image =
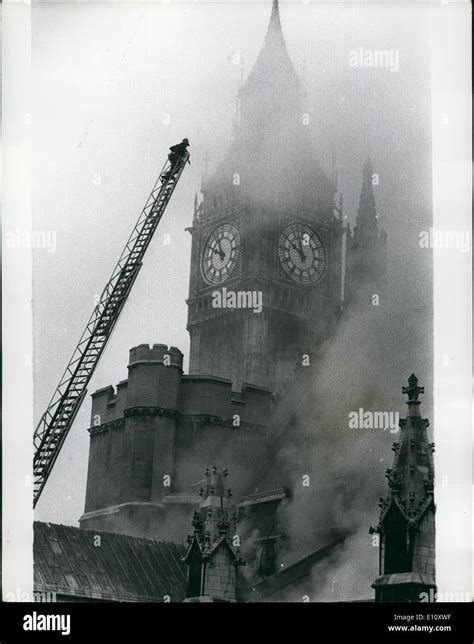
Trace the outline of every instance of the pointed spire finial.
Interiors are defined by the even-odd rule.
[[[277,29],[281,30],[280,12],[280,8],[278,5],[278,0],[273,0],[272,13],[272,14],[270,18],[270,25],[269,29],[274,28],[272,29]]]
[[[418,379],[413,372],[408,379],[408,387],[404,386],[402,388],[402,393],[408,395],[409,399],[406,404],[409,404],[414,402],[418,402],[418,398],[420,393],[424,393],[424,387],[418,387]]]
[[[278,91],[281,86],[281,93],[290,92],[296,92],[299,97],[302,93],[302,88],[286,47],[280,16],[278,0],[273,0],[271,13],[263,45],[260,51],[254,66],[241,89],[240,96],[245,102],[250,94],[257,98],[266,92],[267,87],[272,87]],[[254,105],[251,109],[256,109]]]
[[[267,34],[268,37],[268,33],[277,31],[282,32],[282,28],[279,11],[279,5],[278,0],[273,0],[272,10],[268,29]]]

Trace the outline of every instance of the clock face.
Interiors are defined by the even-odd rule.
[[[205,243],[202,255],[201,267],[203,276],[205,280],[208,284],[219,284],[229,279],[234,271],[239,259],[240,253],[240,236],[238,230],[234,225],[225,223],[218,226],[211,234]]]
[[[322,242],[318,234],[307,225],[303,223],[292,223],[286,227],[280,236],[278,246],[278,251],[279,259],[284,270],[288,276],[298,283],[307,285],[316,283],[322,276],[325,270],[326,264],[326,253]]]

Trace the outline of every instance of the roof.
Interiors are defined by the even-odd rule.
[[[187,563],[191,561],[193,557],[198,557],[201,561],[204,560],[210,559],[215,552],[222,547],[226,549],[230,555],[232,561],[239,565],[244,562],[237,553],[231,546],[227,536],[223,535],[212,545],[205,542],[203,539],[201,542],[196,534],[190,541],[183,561]]]
[[[412,572],[395,573],[379,576],[372,585],[372,589],[380,586],[409,584],[418,584],[421,586],[431,586],[436,587],[436,583],[434,575],[416,572],[410,571]]]
[[[241,497],[237,507],[245,507],[253,505],[258,505],[262,503],[265,503],[277,501],[281,501],[289,496],[289,490],[286,488],[280,488],[268,491],[260,492],[253,494]]]
[[[288,52],[282,30],[278,4],[278,0],[273,0],[272,12],[264,42],[254,66],[241,90],[242,94],[255,90],[261,91],[262,86],[273,85],[276,87],[287,86],[291,86],[295,90],[302,90],[301,86]]]
[[[347,535],[342,533],[333,538],[331,542],[283,569],[268,577],[264,580],[250,588],[242,589],[241,594],[246,601],[271,601],[270,597],[274,595],[292,587],[311,575],[311,571],[314,566],[332,553],[335,548],[343,543]]]
[[[239,106],[235,127],[235,135],[227,154],[210,177],[205,178],[202,189],[204,195],[203,218],[214,209],[218,197],[224,197],[232,208],[247,208],[250,202],[258,217],[260,208],[272,213],[296,210],[313,214],[317,210],[321,218],[332,220],[334,211],[334,194],[336,190],[334,181],[327,176],[318,160],[316,143],[311,128],[302,127],[302,118],[308,111],[304,88],[296,72],[287,49],[283,33],[277,0],[274,0],[270,18],[264,41],[254,65],[239,92]],[[236,174],[240,176],[239,189],[234,191],[232,181]]]
[[[34,577],[35,591],[40,592],[52,591],[59,595],[101,601],[156,602],[163,601],[182,602],[186,597],[186,568],[180,561],[185,553],[185,545],[100,531],[42,522],[34,522]]]

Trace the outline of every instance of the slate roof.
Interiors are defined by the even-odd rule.
[[[171,602],[182,602],[186,597],[186,566],[179,561],[185,554],[185,545],[132,536],[49,523],[34,522],[34,577],[35,591],[40,592],[52,591],[71,600],[83,599],[100,601],[151,602],[163,602],[168,595]]]

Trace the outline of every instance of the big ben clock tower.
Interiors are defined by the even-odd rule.
[[[288,54],[282,32],[278,4],[275,0],[264,44],[253,69],[239,93],[240,119],[234,140],[226,157],[214,174],[202,186],[203,200],[196,205],[192,229],[191,277],[188,304],[188,328],[191,338],[190,373],[232,379],[234,391],[246,383],[266,387],[280,394],[306,356],[311,356],[317,342],[328,335],[341,303],[342,218],[334,202],[335,186],[318,165],[309,136],[309,117],[304,107],[305,95]]]

